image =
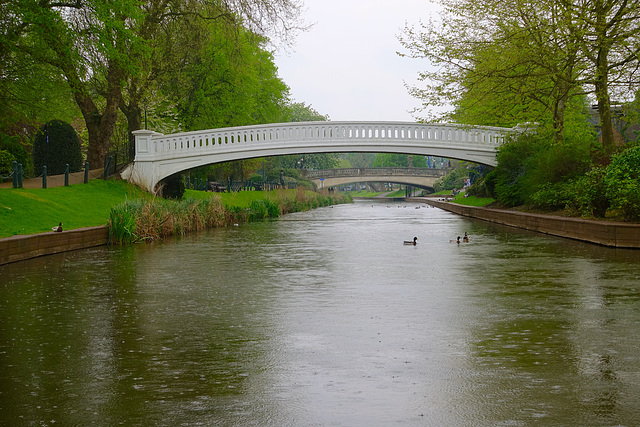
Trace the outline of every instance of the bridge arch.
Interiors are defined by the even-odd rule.
[[[325,188],[354,183],[375,182],[382,182],[407,185],[431,191],[434,191],[434,185],[437,180],[445,176],[450,171],[449,167],[445,169],[425,168],[393,167],[373,167],[371,168],[340,168],[324,170],[311,170],[303,171],[304,176],[312,181],[319,188]]]
[[[353,152],[400,153],[442,157],[468,161],[491,166],[496,166],[496,148],[503,143],[506,136],[518,131],[510,128],[479,127],[449,124],[427,124],[396,122],[300,122],[223,128],[166,135],[148,130],[134,131],[136,150],[134,162],[122,174],[124,178],[152,192],[161,180],[178,172],[206,165],[244,159],[293,154]]]

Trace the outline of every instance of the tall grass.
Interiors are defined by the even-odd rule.
[[[190,199],[175,202],[162,199],[128,201],[112,209],[109,220],[110,238],[111,243],[133,243],[141,241],[151,241],[175,235],[183,235],[189,232],[227,225],[232,221],[229,211],[224,207],[219,198],[214,197],[200,200]]]
[[[302,190],[293,191],[280,190],[268,193],[268,197],[250,201],[248,207],[223,204],[220,195],[196,199],[191,197],[180,201],[171,201],[159,198],[148,200],[133,200],[114,207],[111,211],[109,220],[110,238],[111,243],[118,244],[134,243],[144,241],[152,241],[168,237],[205,229],[225,226],[236,223],[276,218],[283,214],[339,203],[344,203],[351,200],[340,196],[332,197]]]

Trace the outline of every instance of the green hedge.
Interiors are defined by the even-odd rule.
[[[41,127],[35,137],[33,145],[33,159],[34,173],[38,176],[41,172],[43,166],[47,166],[47,173],[52,175],[57,174],[61,174],[65,172],[66,164],[69,164],[70,172],[77,172],[81,170],[83,161],[80,141],[73,127],[69,124],[59,120],[52,120]]]

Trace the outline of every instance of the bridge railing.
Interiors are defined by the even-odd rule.
[[[153,132],[136,131],[136,160],[151,160],[157,158],[171,158],[201,154],[205,152],[218,152],[227,149],[235,149],[240,145],[271,144],[293,142],[312,145],[323,141],[344,142],[356,142],[360,140],[387,142],[396,141],[423,141],[448,146],[457,144],[478,145],[489,147],[497,147],[503,142],[506,135],[515,130],[502,128],[480,127],[466,127],[461,125],[443,124],[420,124],[385,122],[380,123],[358,122],[303,122],[301,123],[273,124],[207,130],[165,135]]]

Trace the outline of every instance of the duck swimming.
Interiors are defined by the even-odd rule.
[[[58,226],[52,227],[52,231],[57,232],[61,232],[63,231],[62,226],[62,222],[60,222]]]
[[[468,244],[469,240],[469,237],[467,233],[468,232],[465,232],[463,238],[463,242],[467,242]]]
[[[417,242],[418,238],[416,237],[414,237],[412,241],[404,241],[404,245],[417,245]]]
[[[461,238],[459,235],[456,240],[450,240],[450,243],[455,243],[460,244],[460,240]]]

